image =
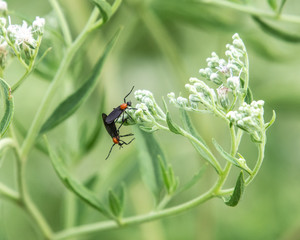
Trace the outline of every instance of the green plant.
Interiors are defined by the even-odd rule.
[[[102,230],[112,229],[162,218],[186,211],[212,198],[221,198],[228,206],[236,206],[240,199],[245,188],[254,178],[258,172],[263,160],[266,141],[266,131],[275,120],[275,112],[269,123],[264,122],[263,100],[254,101],[249,86],[249,65],[247,52],[244,43],[236,33],[233,37],[233,43],[226,46],[226,59],[221,58],[215,53],[207,59],[208,67],[200,70],[201,77],[211,83],[212,88],[199,78],[191,78],[190,83],[185,86],[189,93],[189,98],[180,97],[176,98],[174,93],[167,94],[171,104],[179,108],[182,121],[182,127],[173,120],[165,102],[164,106],[165,110],[161,109],[155,100],[152,93],[146,90],[139,90],[135,92],[135,97],[140,103],[135,106],[136,110],[126,111],[132,117],[127,119],[127,125],[138,125],[144,132],[137,132],[138,138],[143,139],[146,143],[144,147],[150,155],[144,162],[144,179],[151,190],[155,199],[155,203],[152,210],[143,215],[124,216],[125,209],[124,196],[126,190],[123,185],[118,189],[112,189],[107,192],[107,203],[85,185],[74,178],[63,154],[59,155],[45,135],[77,111],[88,98],[97,85],[103,64],[120,34],[119,30],[107,45],[102,55],[98,60],[85,82],[59,103],[50,116],[46,117],[51,102],[59,88],[64,86],[64,77],[75,55],[91,33],[106,23],[118,9],[121,2],[117,0],[111,5],[107,1],[94,0],[95,8],[81,33],[73,41],[68,25],[60,7],[56,0],[50,1],[59,18],[65,46],[64,55],[28,131],[20,145],[15,129],[20,135],[23,129],[12,123],[14,107],[13,95],[35,69],[39,70],[38,66],[52,49],[47,49],[39,56],[39,51],[43,37],[45,20],[37,17],[30,27],[24,21],[22,25],[12,25],[9,18],[4,17],[0,18],[1,32],[1,45],[4,53],[1,60],[1,77],[3,78],[6,65],[5,57],[10,53],[24,66],[25,72],[22,77],[11,86],[1,78],[2,97],[5,110],[1,119],[0,129],[1,137],[8,131],[8,136],[0,140],[0,151],[10,148],[14,152],[17,164],[17,177],[18,190],[14,191],[2,183],[0,185],[0,196],[20,206],[29,215],[44,239],[64,239]],[[60,179],[69,190],[91,207],[105,216],[107,220],[54,232],[31,198],[25,182],[25,167],[27,166],[29,153],[34,146],[49,154],[54,168]],[[169,207],[169,202],[179,194],[193,186],[202,177],[205,167],[201,168],[186,184],[181,186],[173,168],[164,155],[163,151],[151,133],[158,130],[164,130],[187,138],[207,163],[214,168],[217,174],[216,181],[208,191],[188,201]],[[230,132],[231,146],[229,152],[213,139],[214,150],[203,140],[193,125],[187,112],[193,112],[199,114],[212,114],[225,122]],[[249,168],[246,160],[239,151],[239,146],[244,133],[248,133],[252,141],[258,149],[258,157],[254,166]],[[82,143],[78,159],[86,155],[95,143],[101,128],[98,122],[92,135],[82,137]],[[241,169],[234,186],[228,188],[224,186],[233,166]],[[220,158],[226,159],[226,164],[222,165]],[[45,142],[38,141],[43,134]]]

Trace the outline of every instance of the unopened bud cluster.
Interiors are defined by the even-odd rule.
[[[226,50],[225,54],[227,59],[220,58],[215,52],[211,53],[211,57],[207,58],[207,67],[199,70],[201,76],[206,80],[216,85],[217,86],[213,88],[209,86],[203,81],[197,78],[190,78],[190,84],[184,85],[189,92],[189,98],[178,97],[176,98],[174,93],[169,93],[168,96],[171,103],[178,107],[191,111],[203,111],[203,108],[199,110],[200,104],[206,110],[225,116],[228,111],[232,110],[235,106],[235,102],[238,95],[244,96],[245,91],[241,80],[243,76],[245,79],[248,71],[246,61],[247,63],[247,56],[246,49],[243,42],[240,38],[238,34],[233,34],[233,44],[226,44]],[[224,111],[224,114],[220,113]]]
[[[150,132],[155,131],[159,129],[159,121],[165,121],[166,117],[165,114],[156,102],[153,95],[150,91],[146,90],[137,90],[134,94],[136,99],[139,103],[133,108],[135,109],[130,109],[126,110],[127,114],[131,115],[129,116],[131,117],[125,116],[125,118],[128,124],[138,124],[143,126],[142,129]]]
[[[38,49],[39,48],[44,31],[45,19],[38,17],[33,21],[32,25],[28,25],[27,21],[23,21],[21,25],[15,24],[11,24],[11,19],[9,15],[7,18],[2,15],[0,18],[0,60],[2,68],[4,67],[7,53],[10,52],[17,56],[19,59],[29,63],[32,59]],[[7,7],[5,2],[0,0],[0,7],[0,12],[4,10],[1,7]]]
[[[234,124],[238,127],[249,133],[254,140],[258,142],[261,141],[262,134],[265,129],[264,128],[264,121],[263,117],[264,113],[264,103],[263,99],[258,101],[252,101],[251,104],[244,103],[239,107],[237,111],[232,111],[228,112],[226,116],[230,121],[230,122]]]
[[[200,69],[199,72],[206,80],[211,81],[218,85],[222,85],[234,91],[239,91],[241,86],[241,78],[247,70],[245,64],[247,56],[246,49],[244,44],[237,33],[233,35],[233,44],[226,44],[226,50],[225,54],[227,59],[220,58],[215,52],[212,53],[210,58],[206,58],[207,64],[207,68]]]

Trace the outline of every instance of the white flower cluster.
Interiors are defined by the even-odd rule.
[[[210,58],[206,59],[208,67],[203,69],[199,69],[199,73],[208,80],[213,82],[218,85],[222,85],[222,84],[232,90],[240,90],[241,81],[240,79],[243,72],[245,72],[246,49],[244,44],[237,33],[233,35],[233,44],[226,44],[226,50],[225,55],[227,56],[227,60],[221,58],[214,52],[212,53]]]
[[[8,10],[7,5],[7,3],[5,1],[1,0],[0,1],[0,15],[2,16],[6,16]]]
[[[44,32],[45,19],[37,16],[30,27],[27,22],[23,21],[22,25],[12,24],[9,16],[8,20],[4,17],[0,17],[0,42],[1,46],[6,46],[7,53],[10,49],[16,56],[25,54],[25,58],[30,60],[39,46],[42,36]],[[3,59],[0,60],[3,62]],[[1,6],[1,1],[0,4]]]
[[[172,92],[167,95],[171,103],[172,103],[176,106],[184,109],[190,111],[204,111],[198,109],[198,105],[199,103],[203,104],[206,108],[206,109],[210,110],[215,107],[215,104],[217,100],[217,96],[216,95],[215,90],[209,87],[202,81],[196,78],[190,78],[189,82],[193,84],[186,84],[185,87],[189,92],[190,94],[188,99],[182,97],[178,97],[176,98],[174,93]]]
[[[184,85],[190,94],[188,99],[181,97],[175,98],[175,94],[173,93],[168,94],[170,102],[176,106],[191,111],[204,111],[198,109],[199,103],[203,105],[206,110],[213,112],[228,111],[234,107],[236,99],[238,93],[245,93],[242,85],[241,77],[244,77],[248,70],[247,67],[247,56],[246,49],[243,42],[240,38],[238,34],[233,34],[233,43],[226,45],[226,49],[225,55],[227,56],[227,60],[220,58],[214,51],[211,55],[211,57],[207,58],[207,67],[199,70],[201,76],[217,85],[217,90],[210,87],[203,81],[196,78],[190,78],[190,84]],[[231,93],[232,97],[229,97],[229,93]],[[232,104],[229,102],[232,101]]]
[[[129,109],[125,111],[131,116],[129,118],[126,114],[124,119],[127,119],[127,123],[130,124],[139,124],[143,125],[142,129],[146,131],[151,132],[155,131],[159,129],[159,126],[158,121],[165,121],[166,117],[164,112],[162,110],[157,104],[151,92],[147,90],[137,90],[134,94],[136,99],[139,103],[132,109]]]
[[[250,105],[244,102],[242,106],[239,107],[238,111],[232,111],[228,112],[226,116],[230,121],[230,122],[234,124],[238,127],[248,132],[254,140],[259,142],[261,140],[261,136],[262,132],[264,129],[264,119],[263,121],[264,110],[263,105],[264,107],[264,103],[263,99],[258,101],[252,101]]]

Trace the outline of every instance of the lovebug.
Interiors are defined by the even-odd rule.
[[[133,86],[129,93],[124,97],[124,103],[119,106],[118,107],[113,109],[113,110],[107,117],[105,121],[107,124],[111,124],[112,123],[117,119],[119,118],[122,113],[126,112],[126,109],[129,109],[128,107],[130,107],[130,109],[136,109],[135,108],[131,108],[131,101],[126,102],[126,97],[128,97],[130,95],[134,88],[134,86]],[[123,124],[125,120],[123,119],[122,120],[121,126]],[[131,118],[129,114],[127,115]],[[124,114],[123,117],[124,118]]]
[[[111,137],[113,142],[113,144],[105,160],[109,157],[112,150],[115,145],[119,145],[121,149],[123,144],[128,145],[136,138],[133,138],[130,142],[126,143],[126,142],[120,139],[120,137],[134,136],[132,135],[134,134],[120,135],[119,136],[119,132],[120,126],[117,130],[114,120],[113,122],[109,124],[106,122],[107,118],[107,115],[104,113],[102,113],[102,116],[103,122],[108,133]]]

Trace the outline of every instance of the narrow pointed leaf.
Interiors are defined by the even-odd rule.
[[[164,182],[161,171],[160,166],[159,157],[166,168],[167,163],[163,152],[159,144],[154,137],[154,135],[143,131],[138,129],[138,130],[135,134],[137,135],[137,139],[141,139],[136,143],[140,145],[138,148],[140,151],[140,168],[143,180],[149,188],[153,194],[157,202],[160,198],[160,194],[164,187]]]
[[[251,103],[253,100],[253,95],[251,90],[248,86],[246,95],[245,100],[245,101],[247,104],[251,104]]]
[[[270,122],[266,123],[265,126],[265,130],[266,130],[271,126],[272,126],[276,119],[276,113],[273,109],[273,114],[271,119]]]
[[[181,131],[178,125],[173,122],[173,120],[172,120],[169,112],[165,101],[163,97],[162,101],[163,100],[164,107],[166,112],[166,120],[168,127],[170,131],[176,134],[181,134]]]
[[[185,110],[181,110],[181,116],[182,122],[186,131],[187,131],[200,142],[206,147],[209,152],[210,150],[205,142],[198,133],[196,129],[194,127],[186,111]],[[213,166],[217,172],[219,172],[218,169],[215,164],[203,149],[197,144],[193,141],[190,141],[199,154]],[[211,155],[213,155],[212,152]]]
[[[280,29],[276,28],[265,22],[258,17],[253,17],[255,16],[251,17],[254,19],[256,23],[260,26],[263,31],[277,37],[278,38],[285,41],[293,43],[299,43],[300,41],[300,36],[286,32]]]
[[[114,216],[119,217],[121,215],[122,207],[121,208],[120,202],[118,198],[115,193],[111,190],[110,189],[108,197],[109,201],[109,205],[112,213],[113,213]]]
[[[182,192],[187,190],[189,189],[197,183],[201,178],[204,174],[207,168],[207,166],[205,165],[202,167],[201,167],[199,171],[195,174],[194,175],[189,181],[178,190],[178,192]]]
[[[201,142],[206,146],[207,146],[204,140],[199,134],[197,130],[195,128],[189,116],[188,115],[187,111],[183,110],[185,109],[180,109],[181,117],[182,122],[185,130],[187,131]]]
[[[55,127],[73,114],[87,99],[91,94],[95,88],[100,76],[103,65],[106,59],[118,37],[120,33],[120,29],[108,44],[105,49],[103,54],[98,61],[92,71],[91,75],[85,83],[75,92],[67,98],[61,103],[59,105],[45,122],[40,130],[40,134],[43,134],[48,131]]]
[[[233,207],[237,205],[241,199],[244,189],[245,185],[243,172],[242,170],[237,180],[236,185],[234,189],[233,193],[228,200],[224,198],[224,201],[226,205]]]
[[[282,0],[278,9],[278,14],[279,16],[282,12],[284,6],[286,2],[286,0]]]
[[[169,193],[171,186],[169,173],[166,168],[166,167],[162,161],[161,157],[159,157],[160,168],[162,173],[163,180],[166,188],[168,192]]]
[[[98,8],[102,16],[103,20],[104,23],[108,21],[112,14],[112,8],[110,4],[104,0],[93,0],[93,1]]]
[[[269,5],[275,13],[275,11],[276,11],[278,6],[277,5],[277,0],[269,0],[267,1]]]
[[[232,156],[228,153],[217,143],[215,139],[212,140],[215,147],[224,159],[230,162],[236,166],[244,170],[248,173],[251,174],[251,171],[247,165],[245,161],[242,162],[238,159]]]
[[[0,139],[4,135],[8,128],[11,122],[13,117],[14,107],[14,100],[12,95],[11,94],[11,89],[9,85],[2,79],[0,77],[0,87],[1,107],[3,110],[3,112],[0,117],[1,118],[0,123]]]
[[[54,168],[58,176],[64,185],[72,192],[89,205],[102,213],[107,216],[110,216],[105,207],[101,202],[96,194],[95,194],[88,189],[81,183],[74,179],[67,170],[64,164],[60,158],[56,155],[50,146],[48,142],[46,137],[45,136],[46,145],[47,143],[49,153],[53,168]]]

